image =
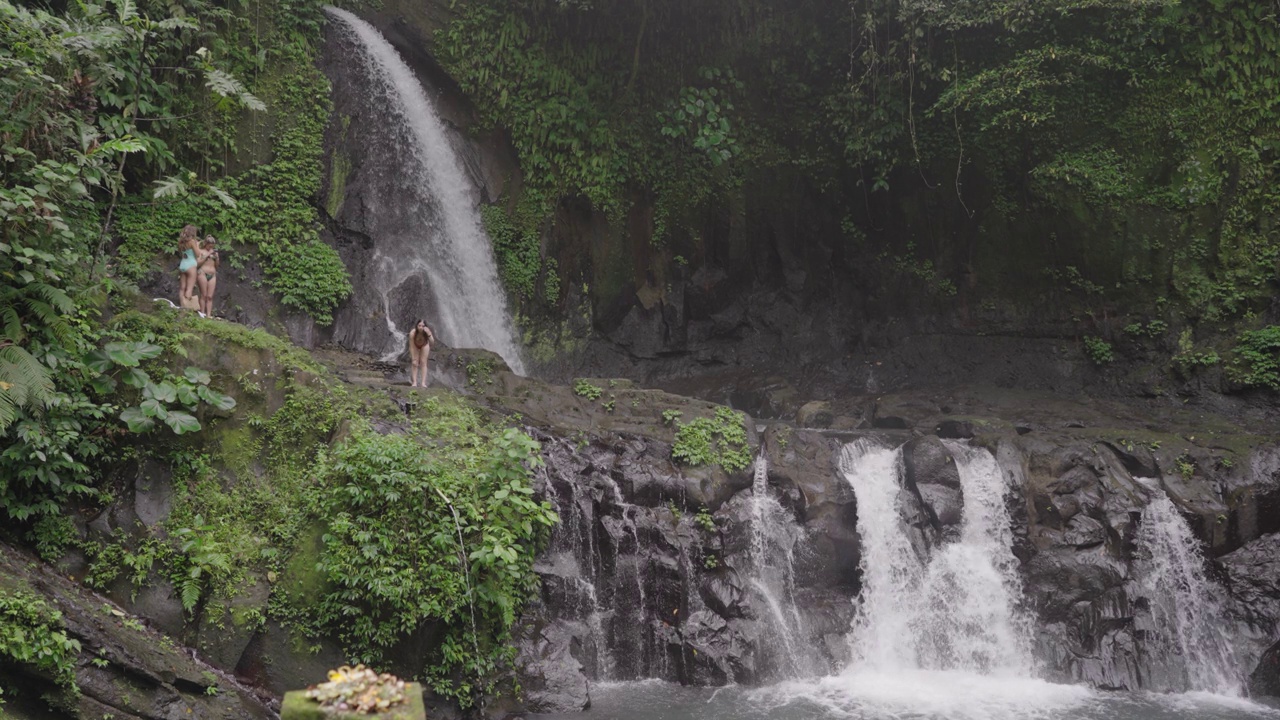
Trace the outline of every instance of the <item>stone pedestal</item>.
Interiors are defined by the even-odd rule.
[[[281,710],[281,720],[426,720],[422,687],[417,683],[408,683],[405,690],[406,702],[381,713],[375,714],[362,714],[351,712],[339,712],[327,710],[308,698],[305,691],[292,691],[285,694]]]

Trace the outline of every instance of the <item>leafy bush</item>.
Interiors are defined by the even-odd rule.
[[[487,448],[457,444],[458,434],[480,429],[454,426],[452,438],[429,434],[434,450],[410,435],[380,435],[361,421],[346,440],[319,459],[315,473],[319,481],[312,496],[315,514],[327,522],[323,553],[318,567],[333,587],[319,599],[317,624],[339,634],[351,655],[362,662],[376,663],[402,638],[431,622],[442,630],[442,639],[425,670],[435,690],[469,704],[477,693],[489,692],[499,667],[511,660],[513,650],[506,642],[519,610],[538,586],[532,563],[558,517],[549,503],[534,500],[529,469],[541,462],[536,441],[513,429],[492,437]]]
[[[1093,336],[1084,337],[1085,353],[1094,364],[1099,366],[1107,364],[1114,360],[1113,350],[1111,344],[1100,338]]]
[[[603,389],[592,384],[585,379],[579,379],[575,381],[573,390],[576,395],[593,401],[599,399],[603,393]]]
[[[714,418],[698,418],[686,424],[677,422],[677,431],[672,453],[675,459],[691,466],[718,464],[726,470],[732,472],[744,471],[751,463],[750,449],[747,443],[745,416],[728,408],[718,407]]]
[[[30,593],[0,591],[0,658],[52,675],[59,686],[73,691],[77,688],[75,678],[75,663],[81,648],[79,641],[68,637],[59,612],[48,607],[43,601]]]
[[[1235,350],[1235,357],[1230,373],[1233,379],[1248,387],[1263,387],[1280,391],[1280,326],[1268,326],[1263,329],[1243,332],[1238,338]]]

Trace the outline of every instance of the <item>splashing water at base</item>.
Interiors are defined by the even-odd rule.
[[[788,682],[765,688],[690,688],[657,681],[594,685],[592,689],[592,707],[583,713],[530,716],[547,720],[1280,720],[1280,711],[1245,700],[1198,693],[1179,695],[1105,693],[1078,686],[1054,684],[1039,680],[975,675],[963,672],[918,670],[892,673],[863,672],[830,677],[810,682]]]
[[[404,350],[406,335],[393,323],[390,293],[414,275],[425,278],[438,306],[437,335],[452,347],[482,348],[497,352],[515,372],[523,374],[524,368],[492,252],[471,192],[471,185],[441,121],[415,74],[388,41],[376,29],[346,10],[329,7],[324,9],[356,38],[370,99],[386,106],[388,132],[394,133],[403,151],[401,166],[393,170],[403,174],[405,188],[416,195],[416,205],[402,209],[412,214],[421,234],[400,238],[377,238],[380,249],[373,265],[391,341],[386,345],[384,360],[397,358]]]

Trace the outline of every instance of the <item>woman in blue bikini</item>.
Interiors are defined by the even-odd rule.
[[[197,229],[194,225],[186,225],[181,231],[178,243],[178,249],[181,254],[181,259],[178,267],[180,284],[179,297],[179,306],[185,308],[191,307],[191,301],[195,293],[197,266],[196,252],[198,248]]]

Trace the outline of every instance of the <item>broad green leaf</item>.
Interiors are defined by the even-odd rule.
[[[140,404],[139,408],[143,415],[161,420],[166,420],[170,414],[164,404],[153,398],[145,400]]]
[[[201,426],[198,420],[193,416],[187,413],[179,411],[169,413],[165,421],[175,434],[181,435],[190,432],[194,432],[200,430]]]
[[[177,397],[179,402],[186,406],[191,407],[195,405],[199,399],[196,393],[195,387],[185,383],[177,386]]]
[[[193,383],[203,385],[207,385],[210,381],[211,377],[209,371],[194,367],[187,367],[184,371],[184,377]]]
[[[154,428],[155,424],[153,419],[144,415],[140,409],[135,407],[124,409],[119,416],[121,420],[125,422],[131,432],[140,433],[144,433],[149,431]]]
[[[163,353],[163,348],[155,344],[143,342],[138,342],[134,344],[134,351],[140,359],[144,360],[156,358]]]
[[[86,366],[95,371],[103,373],[108,371],[115,365],[105,351],[95,349],[86,354],[85,359]]]
[[[107,344],[104,349],[107,355],[114,363],[123,367],[137,367],[140,363],[141,359],[134,348],[133,343],[113,342]]]
[[[129,368],[124,371],[121,376],[121,380],[127,385],[141,389],[145,388],[152,382],[146,372],[136,368]]]
[[[204,386],[200,386],[197,391],[201,399],[210,405],[221,411],[229,411],[235,408],[236,404],[236,400],[230,396],[208,388]]]

